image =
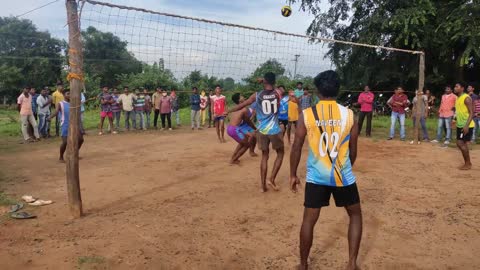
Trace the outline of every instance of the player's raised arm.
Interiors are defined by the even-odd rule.
[[[297,125],[294,142],[291,149],[290,160],[290,187],[293,192],[297,192],[298,185],[300,184],[300,180],[297,176],[297,171],[301,157],[301,154],[307,132],[304,121],[303,113],[301,113],[298,120]]]
[[[349,155],[351,163],[352,167],[353,166],[356,160],[357,154],[357,150],[359,131],[358,124],[357,120],[355,120],[351,130],[350,132],[349,151]]]
[[[254,103],[256,99],[256,93],[253,93],[249,98],[242,103],[239,104],[234,107],[227,112],[230,113],[238,111]]]

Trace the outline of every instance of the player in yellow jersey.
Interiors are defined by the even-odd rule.
[[[336,98],[339,92],[339,79],[337,73],[330,70],[321,73],[315,77],[314,81],[320,100],[316,106],[306,109],[300,114],[290,157],[290,186],[293,192],[297,192],[297,188],[300,182],[297,176],[297,170],[301,157],[302,148],[306,137],[308,137],[309,155],[307,161],[307,167],[304,210],[303,221],[300,234],[300,254],[301,260],[300,269],[308,269],[308,258],[313,239],[313,229],[319,217],[321,207],[329,206],[330,197],[333,193],[336,206],[345,208],[350,218],[348,233],[349,255],[348,270],[358,269],[356,264],[362,233],[362,215],[358,190],[356,184],[356,179],[352,171],[352,167],[356,159],[357,153],[358,126],[352,111],[336,102]]]
[[[472,99],[465,91],[466,83],[456,83],[454,90],[458,97],[456,101],[455,108],[457,119],[457,146],[462,153],[465,164],[458,169],[463,170],[470,170],[472,166],[469,153],[469,149],[467,143],[471,141],[475,124],[474,125],[473,119],[474,115],[473,108],[473,103]]]

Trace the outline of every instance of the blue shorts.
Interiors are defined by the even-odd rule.
[[[68,123],[67,125],[63,125],[61,128],[61,137],[68,137]]]
[[[244,139],[248,133],[252,133],[255,131],[250,126],[246,124],[243,124],[239,126],[233,126],[229,125],[227,128],[227,134],[240,144]]]
[[[225,118],[225,116],[218,116],[216,117],[215,117],[214,121],[218,121],[226,119]]]

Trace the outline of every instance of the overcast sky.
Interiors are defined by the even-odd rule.
[[[252,72],[255,66],[271,58],[276,58],[286,66],[288,72],[293,73],[295,53],[300,55],[296,74],[309,75],[330,67],[330,62],[323,59],[327,47],[319,45],[309,45],[305,39],[280,36],[262,32],[225,27],[154,15],[108,8],[86,4],[82,18],[82,28],[92,25],[102,31],[110,31],[129,42],[129,49],[140,60],[151,63],[161,57],[165,59],[165,65],[181,78],[195,68],[222,78],[229,76],[237,80]],[[102,0],[100,1],[195,17],[300,34],[304,34],[313,18],[311,14],[300,11],[298,5],[293,7],[293,14],[288,18],[281,17],[280,10],[286,1],[278,0],[257,0],[253,1],[239,0]],[[67,35],[65,1],[61,0],[48,6],[23,16],[22,18],[29,19],[41,30],[47,30],[54,36],[65,39]],[[2,0],[1,16],[16,16],[47,3],[52,0],[24,0],[20,1]]]

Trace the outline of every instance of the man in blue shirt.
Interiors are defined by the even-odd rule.
[[[190,97],[191,113],[191,127],[193,131],[196,128],[198,131],[200,128],[200,103],[201,101],[199,93],[198,95],[198,90],[197,86],[192,88],[193,93]]]

